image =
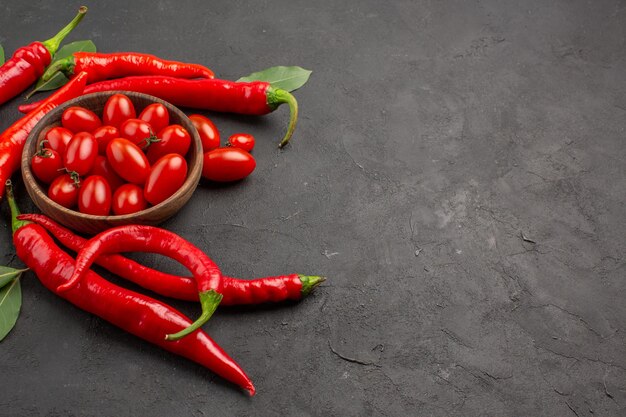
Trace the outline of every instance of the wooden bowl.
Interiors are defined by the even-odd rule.
[[[183,112],[171,104],[151,95],[125,91],[110,91],[85,95],[69,101],[52,110],[34,127],[26,141],[22,155],[21,168],[23,179],[27,190],[32,200],[43,213],[60,223],[73,230],[89,234],[94,234],[112,227],[128,224],[139,224],[156,225],[171,217],[187,203],[197,186],[201,175],[203,159],[202,144],[199,136],[193,124]],[[64,207],[51,200],[47,195],[47,188],[34,177],[30,165],[31,158],[36,151],[37,145],[43,138],[48,130],[61,124],[61,116],[65,109],[72,106],[79,106],[89,109],[101,117],[104,106],[109,97],[118,93],[126,94],[133,103],[138,114],[151,103],[162,103],[168,110],[171,124],[180,124],[188,131],[192,139],[192,143],[186,157],[188,168],[188,175],[182,187],[166,200],[156,205],[132,214],[115,216],[100,216],[85,214]]]

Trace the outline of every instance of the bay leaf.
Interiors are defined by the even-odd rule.
[[[28,270],[29,269],[16,269],[4,266],[0,266],[0,288],[4,287],[14,279],[20,276],[20,274]]]
[[[308,80],[312,72],[312,71],[296,66],[274,66],[258,72],[253,73],[247,76],[239,78],[236,82],[241,82],[262,81],[270,83],[273,87],[282,89],[290,92],[296,90],[304,85]]]
[[[96,45],[90,40],[83,40],[81,41],[77,41],[66,44],[58,50],[54,57],[53,61],[51,63],[65,58],[71,55],[76,52],[96,52]]]
[[[8,284],[3,287],[0,291],[0,341],[4,339],[13,328],[19,315],[22,301],[20,280],[18,276]]]

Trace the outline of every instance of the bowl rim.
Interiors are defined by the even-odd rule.
[[[65,207],[51,200],[31,171],[30,164],[31,156],[29,152],[32,142],[37,140],[42,131],[52,124],[51,120],[68,108],[74,106],[80,106],[84,100],[94,97],[109,97],[116,94],[123,94],[129,97],[132,102],[133,96],[149,100],[153,103],[161,103],[170,111],[174,112],[179,117],[193,126],[193,122],[189,118],[182,110],[170,103],[155,96],[143,93],[123,90],[112,90],[110,91],[89,93],[64,102],[47,113],[33,128],[27,138],[22,152],[21,171],[24,182],[35,184],[31,189],[41,199],[58,210],[86,220],[97,221],[123,221],[136,219],[158,211],[171,203],[182,195],[188,187],[193,187],[199,184],[203,161],[202,143],[196,128],[189,132],[192,138],[192,142],[196,152],[193,162],[199,165],[200,169],[194,168],[199,173],[195,179],[191,176],[192,169],[188,166],[187,178],[177,191],[165,200],[156,205],[134,213],[121,215],[95,215],[82,213],[77,210]]]

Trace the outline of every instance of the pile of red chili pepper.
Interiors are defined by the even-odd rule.
[[[27,114],[0,134],[0,184],[6,183],[7,200],[11,210],[13,239],[17,255],[50,291],[80,308],[158,346],[199,363],[254,395],[255,387],[239,365],[201,329],[220,305],[256,304],[300,299],[310,293],[325,278],[295,274],[248,280],[223,276],[217,264],[201,250],[175,233],[153,226],[131,225],[112,228],[86,240],[46,216],[38,214],[20,215],[14,197],[10,177],[18,168],[25,141],[33,127],[52,109],[73,98],[92,92],[123,90],[147,93],[183,107],[251,115],[265,115],[285,102],[291,110],[289,125],[279,147],[286,145],[294,132],[298,114],[298,105],[293,95],[264,81],[238,82],[216,79],[213,72],[203,65],[171,61],[141,53],[97,53],[77,52],[63,59],[52,62],[55,53],[63,40],[84,17],[87,7],[81,7],[76,17],[53,38],[18,49],[0,69],[0,104],[7,102],[41,78],[44,82],[61,70],[71,81],[43,101],[19,108]],[[63,112],[62,126],[49,130],[31,162],[34,174],[42,182],[50,185],[49,196],[69,208],[77,205],[82,212],[96,214],[127,214],[164,200],[178,187],[187,174],[167,171],[171,159],[177,158],[183,161],[190,144],[190,135],[182,126],[170,125],[166,107],[156,103],[137,114],[129,98],[117,93],[107,103],[101,117],[83,108],[71,107]],[[216,181],[236,181],[249,175],[257,164],[250,153],[254,146],[254,136],[244,133],[229,136],[226,147],[220,147],[220,134],[212,121],[201,114],[189,116],[202,140],[204,155],[203,177]],[[163,302],[113,284],[89,269],[94,263],[159,295],[201,303],[201,316],[194,322]],[[122,256],[123,251],[156,253],[175,259],[192,273],[188,278],[154,270]],[[68,249],[77,253],[74,259],[54,242],[53,237]],[[98,195],[104,195],[106,201],[90,205]],[[151,180],[152,172],[158,169],[162,175]],[[129,155],[129,146],[139,151]],[[76,188],[66,196],[69,185]]]

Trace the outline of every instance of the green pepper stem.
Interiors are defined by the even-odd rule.
[[[10,208],[11,216],[11,220],[12,232],[13,234],[20,228],[32,222],[27,221],[19,220],[18,221],[17,216],[21,214],[14,197],[13,188],[11,180],[10,179],[6,181],[5,185],[7,200]]]
[[[188,327],[176,333],[166,335],[164,340],[172,341],[176,341],[190,334],[205,324],[211,317],[220,303],[223,297],[223,295],[213,290],[199,293],[199,298],[202,310],[201,316],[193,323]]]
[[[56,73],[61,72],[69,77],[73,71],[75,64],[73,54],[67,57],[54,62],[49,66],[43,74],[41,78],[43,81],[47,81],[51,79]]]
[[[82,20],[88,9],[86,6],[80,6],[78,13],[71,22],[70,22],[63,28],[53,37],[47,40],[42,42],[44,46],[50,53],[51,57],[55,55],[61,43],[64,39],[80,22]]]
[[[289,141],[295,129],[298,117],[298,103],[294,96],[286,90],[269,87],[266,93],[268,106],[273,110],[279,106],[280,104],[287,103],[290,109],[290,118],[288,128],[286,133],[279,145],[279,148],[284,147]]]
[[[319,285],[327,279],[321,276],[312,276],[302,275],[298,274],[299,278],[302,284],[301,293],[303,297],[309,294]]]

